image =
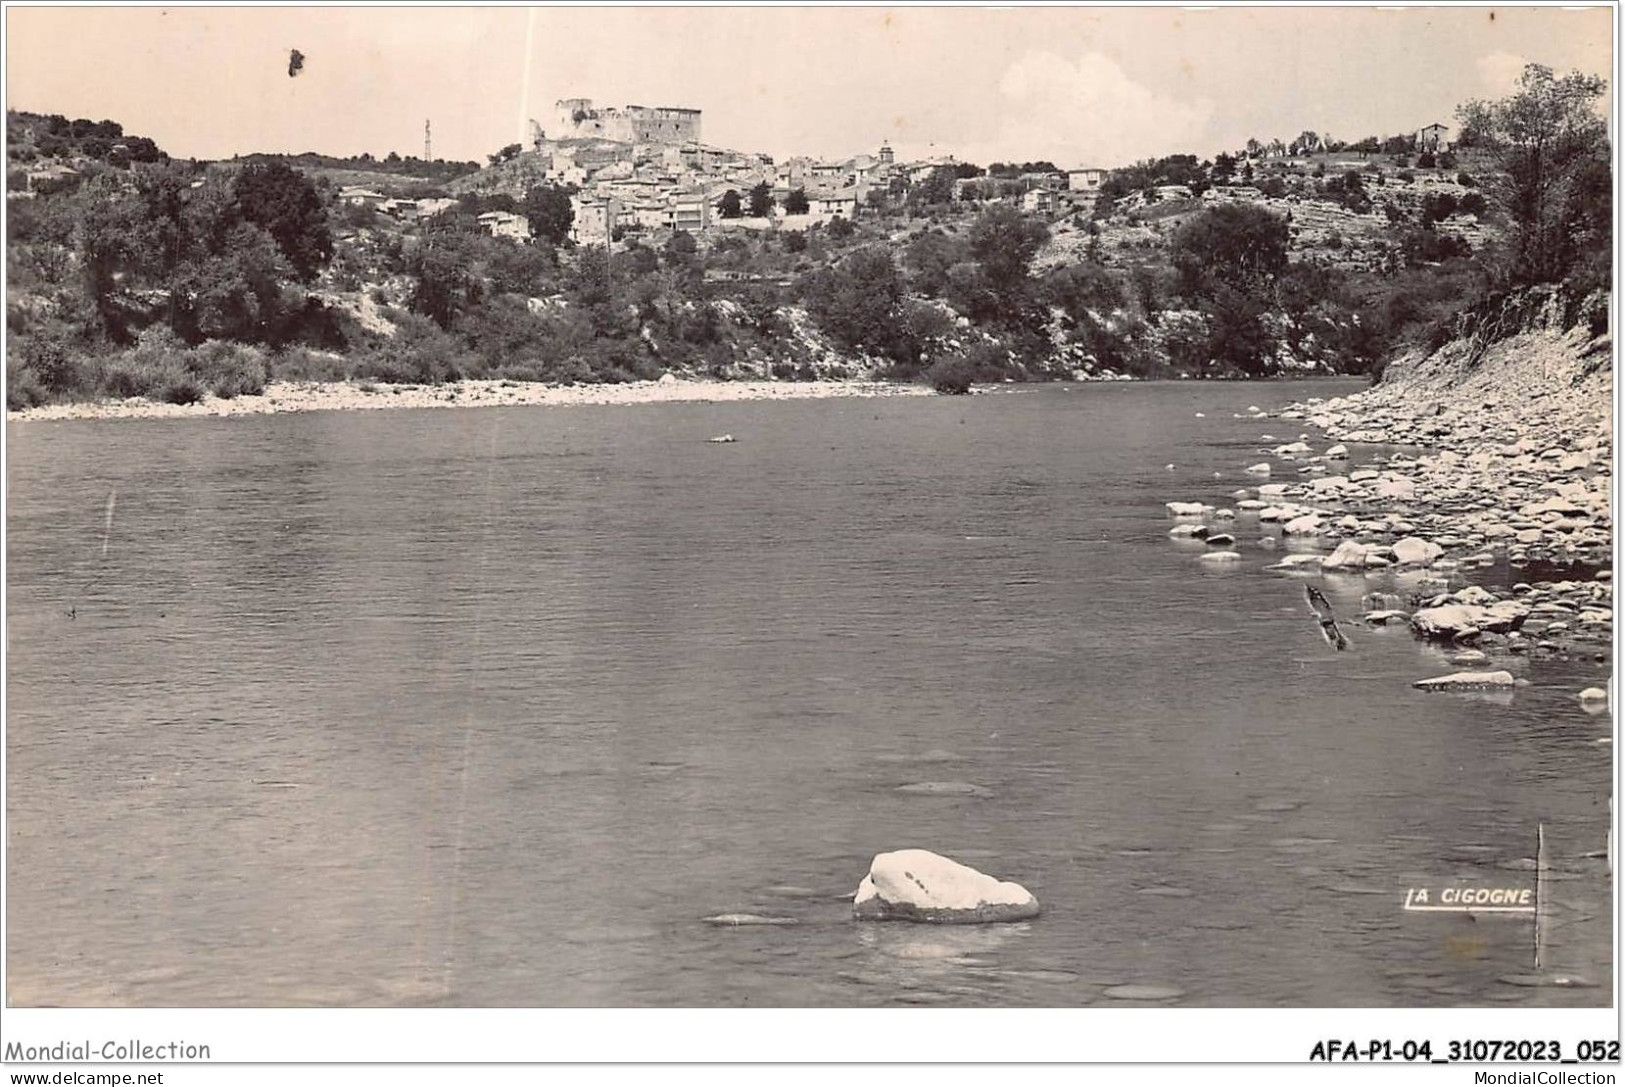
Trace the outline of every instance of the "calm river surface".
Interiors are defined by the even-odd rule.
[[[1301,424],[1231,417],[1352,384],[1058,385],[961,398],[297,414],[228,419],[89,421],[9,426],[9,999],[23,1005],[1104,1005],[1114,984],[1174,986],[1194,1005],[1607,1005],[1612,978],[1609,879],[1603,859],[1611,774],[1610,719],[1582,714],[1574,692],[1606,680],[1606,665],[1512,663],[1532,684],[1504,701],[1411,691],[1410,681],[1452,669],[1403,630],[1368,630],[1355,620],[1361,592],[1392,587],[1392,577],[1319,579],[1352,632],[1351,652],[1326,647],[1295,579],[1266,571],[1256,520],[1236,523],[1244,563],[1215,571],[1168,537],[1167,499],[1227,502],[1266,432],[1295,440]],[[854,923],[847,901],[876,851],[927,847],[1033,889],[1046,913],[1026,924],[952,927]],[[1545,962],[1597,988],[1531,987],[1498,979],[1533,973],[1529,919],[1402,913],[1407,887],[1530,886],[1538,823],[1551,861]],[[796,918],[797,926],[717,928],[702,919],[728,911]],[[900,785],[971,782],[987,795],[914,795]]]

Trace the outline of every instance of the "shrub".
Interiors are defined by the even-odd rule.
[[[132,351],[108,358],[101,364],[97,386],[102,395],[117,399],[126,399],[136,397],[155,397],[162,388],[186,376],[179,364],[173,361],[156,361],[145,359]]]
[[[264,353],[255,347],[221,341],[208,341],[187,353],[187,365],[192,374],[215,395],[223,399],[232,399],[239,395],[258,395],[263,393],[268,377],[268,366]]]
[[[410,314],[402,319],[394,336],[381,338],[355,355],[353,370],[354,376],[395,384],[436,384],[457,379],[470,370],[473,362],[458,339],[440,329],[430,319]]]
[[[931,365],[925,372],[927,378],[934,390],[944,395],[964,395],[970,393],[972,385],[972,366],[963,354],[942,358]]]
[[[342,357],[328,352],[319,352],[301,345],[285,348],[270,361],[270,372],[275,379],[286,381],[341,381],[349,376],[346,360]]]
[[[925,370],[924,376],[937,391],[955,395],[969,392],[972,383],[999,381],[1009,377],[1026,376],[1019,366],[1012,363],[1009,349],[1003,345],[984,341],[969,345],[949,355],[941,357]]]
[[[189,375],[183,375],[166,383],[159,391],[159,399],[172,404],[185,405],[201,401],[205,394],[204,388],[197,379]]]
[[[21,363],[31,372],[38,383],[50,393],[69,393],[79,391],[87,385],[85,369],[80,363],[78,350],[65,331],[58,329],[46,329],[25,339],[20,346]]]
[[[27,366],[20,364],[14,367],[9,367],[6,382],[7,410],[16,411],[46,403],[48,397],[48,392],[35,375]]]

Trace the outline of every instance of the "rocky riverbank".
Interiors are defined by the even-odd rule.
[[[817,398],[934,395],[924,386],[865,381],[745,382],[683,380],[668,376],[657,381],[611,384],[562,386],[495,380],[466,380],[443,385],[390,385],[352,382],[272,382],[262,394],[223,399],[211,396],[192,404],[171,404],[136,398],[121,401],[50,404],[7,413],[8,422],[84,419],[218,417],[310,411],[352,411],[400,408],[457,408],[538,405],[565,406],[807,399]]]
[[[1399,592],[1366,595],[1368,623],[1409,622],[1417,636],[1458,645],[1465,663],[1482,663],[1486,652],[1610,660],[1612,627],[1612,396],[1611,343],[1573,330],[1531,332],[1497,343],[1474,360],[1465,344],[1451,344],[1432,356],[1399,360],[1379,386],[1349,396],[1252,414],[1264,430],[1310,425],[1330,443],[1316,451],[1308,434],[1262,435],[1266,459],[1244,467],[1260,484],[1234,494],[1236,511],[1169,502],[1170,512],[1183,521],[1172,534],[1212,536],[1217,529],[1193,528],[1192,522],[1243,518],[1279,523],[1283,540],[1322,547],[1285,556],[1272,567],[1287,572],[1359,576],[1396,567],[1406,570]],[[1504,562],[1516,580],[1492,590],[1475,581]]]

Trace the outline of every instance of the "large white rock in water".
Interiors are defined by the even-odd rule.
[[[1369,549],[1367,545],[1354,541],[1345,541],[1329,555],[1325,556],[1321,562],[1322,569],[1330,570],[1345,569],[1364,569]]]
[[[1395,542],[1391,548],[1398,563],[1404,565],[1428,565],[1443,555],[1443,548],[1434,542],[1416,537],[1408,537]]]
[[[1425,690],[1477,690],[1511,688],[1515,683],[1513,675],[1505,670],[1488,672],[1458,672],[1443,676],[1413,682],[1413,687]]]
[[[1271,466],[1267,463],[1260,462],[1245,469],[1247,473],[1256,475],[1267,476],[1271,474]]]
[[[1448,604],[1419,610],[1411,618],[1413,629],[1423,637],[1448,640],[1468,630],[1505,633],[1520,627],[1529,613],[1529,608],[1516,602],[1503,602],[1488,607],[1458,604]]]
[[[876,855],[854,898],[854,916],[860,920],[900,920],[942,923],[973,923],[1019,921],[1039,916],[1040,908],[1035,896],[1019,884],[999,880],[927,850],[909,849]]]

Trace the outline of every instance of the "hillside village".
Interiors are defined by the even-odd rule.
[[[1094,219],[1110,170],[1097,166],[990,171],[943,156],[899,163],[889,144],[847,158],[822,160],[799,155],[779,162],[766,155],[722,148],[701,142],[701,110],[684,108],[596,107],[589,98],[559,100],[549,127],[532,120],[529,148],[513,145],[487,167],[449,182],[448,195],[403,198],[359,184],[342,187],[338,198],[407,220],[443,213],[460,196],[507,196],[517,202],[536,185],[554,185],[571,191],[573,242],[596,245],[678,231],[700,236],[713,232],[800,230],[885,209],[938,177],[951,181],[952,200],[970,205],[1004,201],[1052,224]],[[1243,171],[1213,186],[1150,185],[1107,207],[1105,251],[1142,249],[1201,207],[1226,202],[1254,203],[1287,218],[1296,252],[1314,254],[1342,268],[1380,266],[1393,221],[1422,221],[1430,201],[1448,200],[1450,214],[1440,228],[1477,250],[1487,240],[1482,199],[1471,176],[1450,168],[1453,128],[1437,122],[1422,126],[1385,156],[1370,148],[1329,150],[1328,140],[1251,142],[1233,156]],[[1313,180],[1352,174],[1365,178],[1374,198],[1360,206],[1315,186]],[[493,236],[528,238],[531,226],[519,211],[489,210],[479,218]],[[758,188],[767,196],[765,214],[752,214],[746,196]],[[721,210],[730,191],[742,200],[740,214],[729,216]],[[1411,166],[1410,151],[1423,161]]]
[[[907,162],[885,143],[842,159],[783,158],[707,144],[700,109],[604,105],[572,97],[483,164],[436,160],[424,157],[254,154],[216,163],[180,162],[114,123],[8,113],[10,398],[13,404],[110,395],[198,396],[261,387],[271,375],[435,383],[466,376],[554,382],[640,380],[668,373],[716,378],[925,380],[955,392],[974,381],[1068,377],[1264,375],[1289,371],[1376,372],[1395,349],[1449,340],[1485,279],[1475,260],[1496,247],[1505,225],[1493,199],[1494,157],[1441,123],[1348,145],[1308,131],[1294,140],[1257,140],[1207,161],[1181,153],[1124,166],[1041,162],[970,164],[946,154]]]

